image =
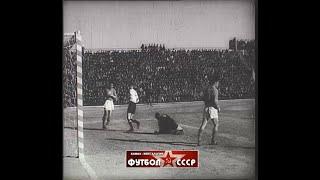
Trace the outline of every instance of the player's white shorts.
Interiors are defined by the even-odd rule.
[[[179,124],[176,130],[183,130],[183,129]]]
[[[112,100],[106,100],[104,106],[105,110],[114,110],[114,104]]]
[[[209,119],[218,119],[218,110],[213,107],[206,107],[204,108],[203,117],[208,120]]]

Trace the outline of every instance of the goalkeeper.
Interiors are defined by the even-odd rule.
[[[172,119],[169,115],[165,114],[161,115],[160,114],[158,111],[155,115],[155,117],[158,121],[159,131],[155,131],[155,134],[169,134],[182,135],[183,133],[183,128],[176,123],[174,119]]]

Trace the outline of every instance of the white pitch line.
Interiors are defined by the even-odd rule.
[[[89,175],[90,179],[94,180],[98,179],[96,174],[92,167],[87,163],[84,157],[85,156],[81,156],[79,157],[80,161],[80,162]]]

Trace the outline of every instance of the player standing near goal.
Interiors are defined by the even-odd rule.
[[[110,83],[107,87],[106,94],[107,92],[107,100],[105,101],[104,108],[104,112],[102,120],[103,122],[102,126],[104,130],[106,127],[106,125],[109,125],[111,117],[112,112],[114,109],[114,104],[113,102],[117,100],[117,96],[116,91],[113,86],[113,83]],[[105,121],[107,118],[107,122],[105,125]]]
[[[127,111],[127,118],[130,128],[128,131],[128,132],[132,132],[134,129],[132,123],[132,122],[137,124],[137,128],[138,130],[140,126],[140,122],[134,119],[133,119],[136,109],[136,105],[139,101],[139,98],[137,93],[134,89],[133,85],[130,85],[130,88],[129,92],[130,98]]]
[[[215,140],[215,136],[218,130],[218,112],[220,112],[220,108],[218,104],[218,90],[219,82],[217,78],[211,78],[209,81],[210,84],[208,88],[206,90],[205,88],[203,99],[204,97],[204,103],[205,105],[203,113],[203,120],[198,132],[198,141],[197,145],[200,146],[201,137],[202,133],[206,126],[209,118],[210,119],[211,119],[213,123],[213,129],[211,143],[213,145],[217,145],[217,143]]]

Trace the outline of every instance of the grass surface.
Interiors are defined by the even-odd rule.
[[[102,124],[103,107],[84,107],[84,144],[86,159],[87,161],[101,179],[139,179],[168,178],[173,179],[218,178],[253,178],[255,171],[255,100],[228,100],[224,101],[220,101],[221,109],[219,116],[219,129],[217,140],[219,144],[216,146],[208,145],[211,138],[212,127],[212,122],[208,122],[207,126],[203,134],[202,143],[204,145],[199,147],[195,146],[197,139],[197,132],[202,120],[203,102],[155,104],[152,107],[147,105],[138,105],[135,118],[141,121],[140,129],[133,133],[125,133],[129,128],[126,118],[126,112],[127,106],[116,106],[112,115],[112,119],[110,125],[107,130],[101,130]],[[194,149],[199,150],[200,156],[200,168],[132,168],[134,169],[125,168],[125,150],[172,150],[174,149]],[[157,128],[157,122],[154,117],[155,112],[166,113],[176,120],[184,129],[184,135],[154,135],[153,133]],[[75,152],[76,134],[71,128],[64,128],[64,148],[65,156]],[[71,121],[75,111],[66,113],[68,117],[64,127],[72,127],[75,123]]]

